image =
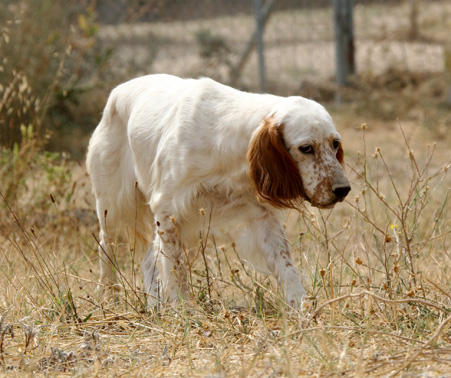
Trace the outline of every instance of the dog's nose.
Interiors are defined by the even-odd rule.
[[[342,199],[348,194],[351,189],[352,188],[348,185],[338,185],[332,188],[332,192],[334,193],[337,198]]]

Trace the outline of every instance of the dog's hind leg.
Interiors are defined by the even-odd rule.
[[[116,260],[114,251],[115,247],[115,243],[117,240],[117,234],[114,227],[109,227],[109,224],[113,225],[115,224],[114,219],[110,219],[108,208],[103,205],[100,200],[97,200],[97,213],[100,226],[100,230],[98,244],[99,270],[99,281],[98,290],[102,290],[105,288],[112,288],[117,282],[115,263]],[[113,216],[112,212],[109,213]]]
[[[142,269],[144,280],[145,291],[147,295],[147,303],[149,307],[159,306],[158,305],[161,300],[161,292],[160,288],[161,284],[159,274],[158,266],[159,250],[157,249],[155,254],[155,249],[152,242],[148,250],[147,254],[142,263]]]

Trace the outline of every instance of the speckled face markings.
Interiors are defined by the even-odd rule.
[[[338,200],[333,192],[334,185],[347,184],[348,182],[344,172],[343,168],[337,158],[335,150],[329,140],[334,140],[334,136],[327,138],[321,143],[317,141],[313,142],[314,149],[314,153],[306,159],[299,163],[300,170],[306,193],[312,204],[321,207],[326,207],[335,203]]]
[[[341,149],[341,137],[337,132],[331,118],[324,108],[320,107],[314,112],[310,114],[306,114],[296,119],[291,119],[286,121],[286,129],[285,136],[291,156],[296,160],[302,180],[306,196],[313,205],[319,207],[330,207],[338,201],[343,199],[336,196],[333,191],[334,187],[350,186],[341,163],[338,159],[338,150]]]

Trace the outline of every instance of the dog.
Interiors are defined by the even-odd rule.
[[[205,219],[198,209],[208,210],[212,227],[239,222],[242,226],[235,239],[238,253],[258,270],[274,275],[283,287],[287,304],[301,308],[306,294],[299,273],[293,262],[280,219],[281,209],[298,209],[304,200],[316,207],[329,208],[346,197],[351,188],[343,168],[343,151],[341,139],[328,112],[317,102],[298,96],[288,97],[244,92],[219,83],[209,78],[186,79],[164,74],[154,74],[133,79],[114,88],[110,94],[100,122],[90,139],[87,156],[87,166],[96,200],[96,207],[100,228],[99,242],[100,284],[113,286],[116,279],[114,270],[113,244],[120,233],[126,230],[134,237],[135,249],[147,251],[142,267],[149,306],[161,301],[175,303],[187,295],[186,252],[198,245],[200,228]]]

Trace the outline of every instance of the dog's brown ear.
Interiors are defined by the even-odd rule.
[[[344,165],[344,152],[341,143],[340,143],[338,148],[337,151],[336,155],[337,159],[343,167]]]
[[[272,117],[268,117],[264,121],[263,125],[257,130],[250,143],[247,156],[249,164],[249,175],[256,189],[258,198],[267,201],[273,206],[281,208],[298,208],[300,203],[305,197],[302,180],[297,165],[289,153],[285,146],[282,135],[283,131],[283,125],[277,125]]]

